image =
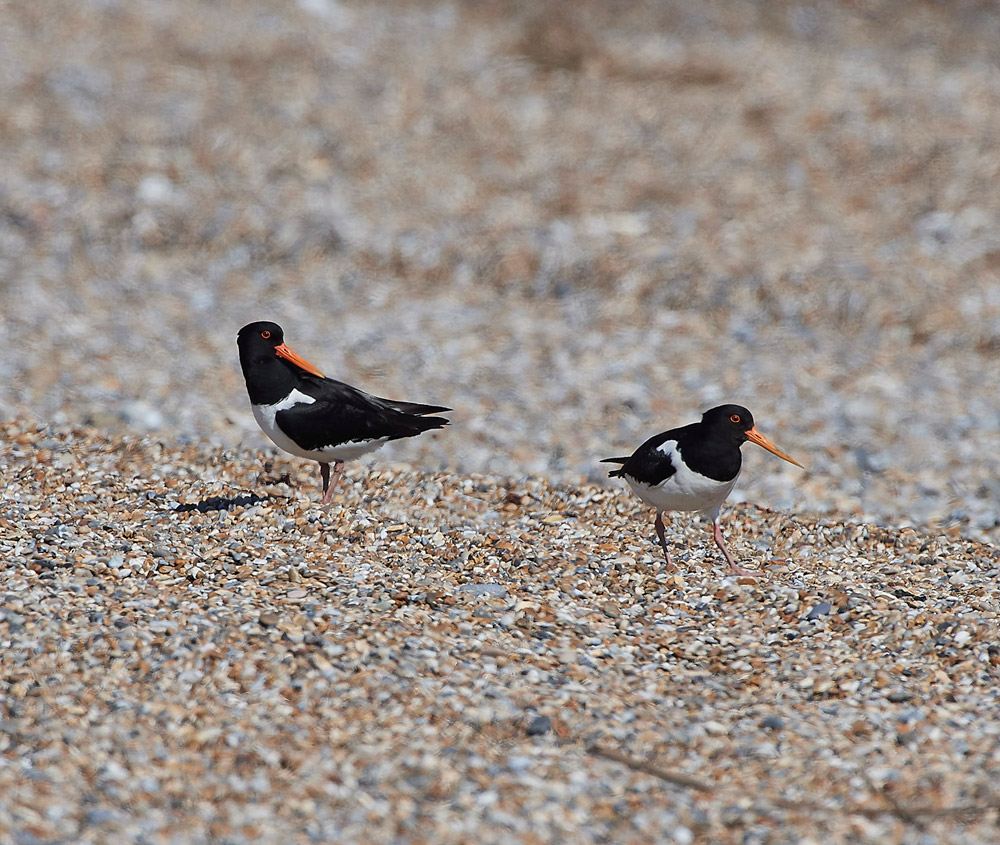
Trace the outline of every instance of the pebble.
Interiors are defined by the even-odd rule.
[[[732,546],[751,561],[761,539],[788,571],[737,584],[693,520],[670,525],[670,540],[682,549],[675,572],[665,572],[646,512],[634,499],[586,483],[570,488],[537,476],[517,479],[518,503],[493,523],[480,519],[515,486],[510,478],[380,467],[353,477],[333,510],[319,511],[313,494],[233,505],[225,524],[201,509],[161,509],[155,496],[133,507],[133,477],[114,474],[122,448],[140,477],[159,466],[158,486],[185,479],[184,503],[253,490],[260,467],[233,460],[202,440],[167,445],[67,426],[28,427],[81,467],[81,487],[52,493],[61,472],[34,449],[16,450],[23,422],[0,423],[0,458],[16,480],[0,493],[18,508],[18,523],[3,522],[0,549],[8,567],[0,622],[15,711],[88,753],[80,758],[38,756],[39,782],[104,783],[138,807],[165,789],[184,795],[226,773],[229,806],[254,793],[256,825],[268,831],[305,784],[365,782],[403,802],[415,778],[450,801],[456,825],[482,771],[491,771],[488,805],[503,817],[552,819],[567,797],[597,809],[622,785],[622,771],[583,752],[594,736],[638,760],[694,773],[719,785],[707,821],[693,793],[678,792],[673,824],[701,832],[727,807],[742,807],[731,823],[752,829],[756,813],[740,804],[747,784],[770,779],[830,800],[855,801],[849,768],[823,768],[820,752],[867,761],[872,754],[919,795],[921,782],[901,754],[917,746],[949,761],[949,783],[976,783],[989,772],[977,714],[998,695],[971,648],[994,640],[992,621],[1000,606],[987,548],[973,540],[734,505],[728,512]],[[21,777],[14,792],[0,769],[0,786],[25,807],[52,806],[44,830],[67,839],[73,804],[33,791],[34,777]],[[85,716],[97,706],[108,716],[124,756],[107,759]],[[645,812],[661,812],[661,786],[636,771],[625,776]],[[278,458],[275,465],[295,487],[313,492],[313,467]],[[901,565],[930,545],[955,571]],[[850,534],[851,555],[795,557],[802,544],[834,549]],[[56,526],[77,526],[67,532],[40,557],[31,539]],[[360,832],[364,823],[332,805],[316,816]],[[838,816],[792,816],[790,821],[842,832]],[[897,686],[898,664],[910,656],[928,669]],[[101,832],[125,830],[110,797]],[[439,545],[402,541],[416,526]],[[885,705],[920,701],[886,720]],[[260,764],[248,766],[241,755],[251,742]],[[556,788],[531,799],[540,777]],[[550,736],[561,744],[558,758],[539,739]],[[413,760],[399,766],[397,736]],[[969,575],[964,588],[949,583],[956,571]],[[636,838],[649,837],[639,821],[632,821]],[[91,483],[102,495],[81,501]],[[44,699],[33,681],[48,678]],[[274,778],[274,766],[295,776]]]
[[[507,596],[507,591],[502,585],[494,583],[484,583],[480,584],[466,584],[459,587],[458,590],[476,596],[488,596],[498,598],[503,598]]]
[[[550,717],[543,715],[536,715],[530,722],[526,731],[527,735],[531,737],[544,735],[551,731],[552,725]]]
[[[809,612],[807,616],[807,620],[815,620],[831,612],[832,608],[831,602],[823,601],[813,607]]]

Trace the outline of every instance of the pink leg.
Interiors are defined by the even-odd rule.
[[[713,522],[714,528],[714,539],[719,548],[723,553],[728,563],[733,574],[758,577],[761,573],[745,568],[736,564],[725,545],[718,516]]]
[[[326,506],[329,502],[342,474],[343,470],[344,462],[340,460],[334,461],[334,468],[331,481],[330,467],[328,463],[320,463],[321,475],[323,482],[323,488],[324,494],[320,502],[321,506]]]
[[[671,567],[673,566],[667,547],[665,536],[665,527],[662,520],[662,513],[657,510],[654,525],[660,544],[665,556],[667,565]]]

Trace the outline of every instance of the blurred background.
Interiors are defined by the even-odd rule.
[[[42,0],[3,4],[0,40],[0,414],[170,438],[208,437],[230,448],[270,449],[251,418],[236,354],[235,332],[252,319],[279,321],[292,348],[332,375],[383,396],[452,405],[454,425],[444,433],[393,446],[377,458],[454,471],[606,479],[599,458],[626,453],[647,437],[726,400],[748,405],[765,433],[809,467],[805,473],[749,446],[740,495],[785,509],[831,511],[900,524],[931,521],[994,540],[1000,537],[1000,14],[992,2],[630,2],[337,2],[333,0]]]

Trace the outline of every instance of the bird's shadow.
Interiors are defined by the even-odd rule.
[[[179,504],[172,512],[177,513],[197,512],[202,513],[221,510],[228,510],[239,507],[248,507],[265,501],[278,499],[287,500],[287,496],[267,495],[245,494],[233,497],[219,496],[214,496],[203,499],[197,502]]]

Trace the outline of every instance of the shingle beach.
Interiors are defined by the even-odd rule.
[[[100,2],[4,5],[0,93],[0,843],[96,843],[995,843],[1000,837],[1000,359],[1000,18],[990,4],[887,3],[562,3]],[[329,374],[382,396],[452,406],[451,425],[350,464],[330,507],[321,509],[318,466],[277,452],[254,425],[236,355],[236,330],[256,318],[279,321],[294,348]],[[673,568],[666,567],[646,509],[598,463],[727,400],[751,407],[760,429],[806,465],[804,471],[747,445],[744,474],[722,516],[730,551],[762,577],[729,577],[705,523],[680,513],[667,520]]]

